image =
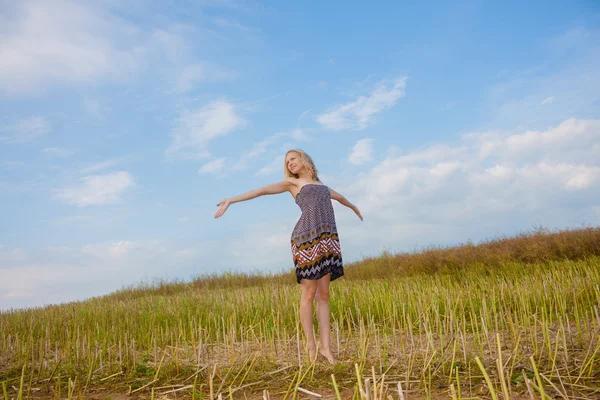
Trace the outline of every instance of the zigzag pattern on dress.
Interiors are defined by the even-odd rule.
[[[322,235],[326,237],[320,237],[318,241],[314,245],[310,243],[299,246],[296,245],[292,247],[293,258],[296,260],[299,267],[302,268],[304,265],[312,263],[328,255],[341,255],[341,250],[339,242],[336,237],[335,239],[329,235]]]
[[[341,258],[334,256],[333,257],[327,258],[312,266],[302,269],[297,268],[296,271],[297,282],[300,283],[301,279],[319,279],[329,273],[331,273],[330,278],[330,282],[344,275],[343,264]]]

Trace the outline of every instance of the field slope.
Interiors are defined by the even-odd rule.
[[[587,228],[556,232],[538,231],[511,238],[498,238],[476,245],[470,244],[449,248],[431,248],[407,254],[384,254],[346,266],[346,275],[331,286],[332,346],[340,361],[333,367],[320,360],[313,365],[306,362],[298,315],[299,288],[291,271],[270,276],[233,273],[220,276],[202,276],[191,282],[145,284],[81,302],[0,313],[0,378],[6,398],[118,398],[117,393],[144,398],[264,398],[306,398],[305,390],[335,398],[334,377],[342,398],[360,398],[368,393],[386,398],[400,399],[399,386],[405,396],[427,398],[529,398],[530,393],[540,398],[600,398],[600,228]]]

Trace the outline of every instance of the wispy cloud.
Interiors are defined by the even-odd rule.
[[[546,98],[541,102],[541,106],[542,105],[548,104],[554,101],[554,97],[551,96]]]
[[[91,164],[81,168],[77,172],[81,175],[89,174],[95,172],[114,167],[122,160],[120,159],[111,159]]]
[[[43,117],[36,116],[19,120],[11,125],[0,129],[0,140],[9,143],[21,143],[30,142],[39,137],[51,131],[50,122]]]
[[[246,121],[237,113],[233,104],[223,100],[218,100],[210,103],[205,106],[193,111],[186,110],[182,111],[175,128],[172,132],[173,139],[172,143],[165,153],[169,158],[190,159],[205,158],[210,155],[207,147],[210,142],[219,137],[225,136],[234,131],[241,128],[246,125]]]
[[[290,138],[296,142],[308,142],[312,140],[308,135],[305,130],[298,128],[289,131],[279,132],[267,137],[264,139],[253,144],[252,148],[249,151],[242,153],[238,160],[231,168],[232,171],[238,171],[247,169],[251,163],[258,161],[273,153],[272,148],[281,138]],[[292,143],[284,143],[279,150],[280,152],[292,147]],[[261,169],[260,175],[270,173],[270,167],[267,166]]]
[[[198,171],[199,174],[214,174],[219,173],[223,170],[224,166],[225,158],[221,157],[208,162],[203,165]]]
[[[265,139],[255,143],[249,151],[243,153],[240,157],[238,161],[232,166],[232,170],[243,170],[247,168],[249,163],[260,158],[260,157],[266,153],[270,146],[274,144],[279,138],[282,134],[275,134],[270,136]]]
[[[304,119],[310,115],[312,111],[312,109],[308,109],[304,111],[303,111],[298,118],[299,122],[300,121]]]
[[[283,165],[284,157],[283,155],[275,157],[269,164],[268,164],[263,167],[257,171],[255,175],[260,176],[264,176],[273,174],[279,171],[283,172]]]
[[[79,185],[62,188],[54,190],[54,198],[62,201],[66,203],[80,207],[95,205],[101,205],[114,204],[120,202],[123,195],[126,191],[135,185],[133,177],[127,171],[120,171],[103,175],[96,175],[81,177]]]
[[[352,152],[349,157],[349,162],[355,165],[361,165],[366,163],[372,160],[373,152],[372,143],[373,145],[373,139],[369,138],[358,140],[354,147]]]
[[[123,13],[121,8],[129,7],[112,1],[80,2],[73,0],[58,0],[50,2],[41,0],[30,0],[7,3],[6,12],[0,15],[0,93],[10,95],[39,95],[52,86],[63,84],[71,85],[92,84],[109,81],[126,82],[133,80],[148,70],[160,71],[160,79],[165,79],[175,92],[184,93],[205,82],[217,82],[236,78],[236,72],[197,59],[193,44],[188,38],[194,31],[182,24],[148,27],[123,17],[124,14],[136,14],[133,6]],[[83,106],[90,114],[99,117],[103,115],[102,110],[92,100]]]
[[[311,137],[307,134],[306,130],[297,128],[289,132],[289,136],[296,141],[301,142],[308,142],[312,141]]]
[[[401,97],[405,96],[406,77],[402,77],[389,82],[381,81],[369,96],[361,96],[355,101],[339,106],[328,112],[317,116],[317,121],[326,128],[332,130],[340,130],[349,129],[358,130],[366,128],[372,121],[374,116],[379,113],[393,107]]]
[[[112,14],[101,2],[85,3],[67,0],[59,0],[51,2],[31,0],[33,1],[12,2],[4,16],[0,16],[0,32],[3,38],[0,42],[0,90],[12,94],[34,93],[42,90],[46,85],[61,82],[75,83],[88,82],[101,77],[117,77],[133,70],[136,65],[136,59],[142,51],[143,35],[138,35],[139,31],[128,23]]]

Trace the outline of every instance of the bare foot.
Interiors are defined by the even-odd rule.
[[[334,356],[330,349],[325,349],[319,348],[319,353],[327,359],[331,365],[335,364],[335,360],[336,361]]]

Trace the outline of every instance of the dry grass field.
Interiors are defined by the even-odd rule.
[[[509,399],[600,398],[600,228],[588,228],[553,232],[539,230],[510,238],[497,238],[477,245],[467,244],[450,248],[430,248],[404,254],[387,253],[346,266],[346,275],[331,285],[332,347],[339,360],[333,367],[320,359],[315,363],[307,363],[298,316],[299,288],[291,271],[273,275],[230,274],[201,276],[190,282],[159,282],[124,289],[109,295],[80,302],[0,313],[0,381],[3,399],[67,398],[112,399],[134,398],[237,399],[251,398],[292,399],[308,398],[399,399],[425,398],[468,399]]]

